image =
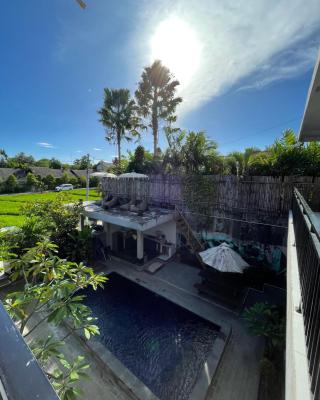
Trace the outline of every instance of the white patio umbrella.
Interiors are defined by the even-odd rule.
[[[117,178],[122,179],[126,178],[141,179],[148,179],[148,177],[147,175],[134,172],[129,172],[131,173],[124,173],[118,176],[120,177]]]
[[[117,178],[117,175],[113,174],[114,173],[102,172],[95,172],[90,174],[91,177],[106,178]]]
[[[199,253],[204,263],[209,266],[221,272],[238,273],[242,273],[245,268],[249,267],[249,264],[236,252],[226,243],[223,243],[218,246],[211,248]]]

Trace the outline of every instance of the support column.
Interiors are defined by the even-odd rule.
[[[142,231],[137,231],[137,258],[142,261],[144,256],[144,240]]]
[[[82,213],[80,216],[80,230],[81,232],[84,228],[85,224],[85,217]]]

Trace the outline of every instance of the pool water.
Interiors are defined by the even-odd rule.
[[[187,400],[197,380],[200,370],[207,359],[219,330],[219,327],[211,323],[141,286],[113,272],[104,288],[97,291],[86,290],[87,297],[84,303],[92,309],[94,315],[99,318],[98,323],[100,334],[98,338],[106,347],[112,353],[161,400]]]

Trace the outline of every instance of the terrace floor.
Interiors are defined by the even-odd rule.
[[[263,342],[259,339],[251,336],[247,333],[243,322],[236,313],[230,311],[199,295],[193,285],[199,281],[199,270],[185,264],[174,262],[169,262],[152,276],[147,272],[138,270],[136,266],[115,258],[100,270],[108,273],[114,271],[144,286],[176,303],[225,328],[232,327],[232,333],[223,355],[215,377],[212,382],[207,393],[206,400],[256,400],[259,386],[259,363],[263,350]],[[110,371],[106,370],[101,362],[94,357],[83,342],[75,336],[70,336],[64,349],[68,357],[84,354],[91,367],[89,373],[91,380],[80,382],[80,386],[84,391],[84,398],[112,400],[130,400],[137,399],[134,393],[130,390]],[[61,338],[66,332],[64,328],[53,328],[43,325],[42,330],[44,335],[52,333]]]

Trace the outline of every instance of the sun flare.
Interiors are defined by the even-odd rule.
[[[151,40],[151,60],[160,59],[165,66],[167,66],[174,75],[180,82],[182,88],[188,85],[199,66],[201,57],[201,46],[195,31],[184,21],[176,17],[172,17],[165,20],[159,24]]]

